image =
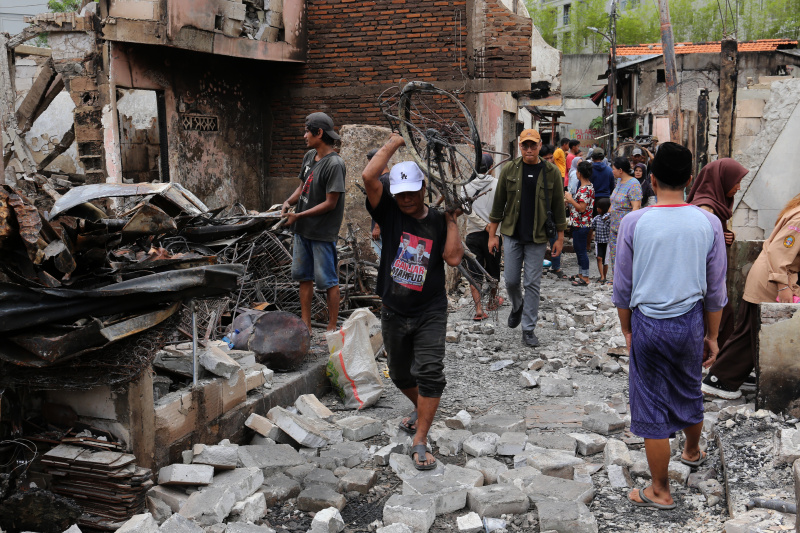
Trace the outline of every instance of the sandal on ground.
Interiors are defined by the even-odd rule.
[[[698,467],[705,463],[708,459],[708,455],[706,452],[700,451],[700,456],[696,461],[691,461],[686,459],[681,455],[680,459],[681,463],[682,463],[691,467]]]
[[[495,311],[501,307],[505,300],[501,297],[497,297],[496,299],[491,302],[487,306],[489,311]]]
[[[639,502],[632,499],[631,500],[630,493],[627,497],[628,499],[633,505],[641,507],[648,507],[663,510],[671,510],[676,508],[677,504],[674,502],[668,505],[655,502],[646,497],[644,493],[644,489],[639,489],[638,492],[639,498],[643,501]]]
[[[480,315],[476,313],[473,318],[473,321],[479,322],[488,318],[490,316],[485,312],[481,314]]]
[[[598,277],[597,282],[602,285],[607,283],[607,279],[603,278],[599,278]]]
[[[577,287],[582,286],[588,286],[588,282],[587,282],[580,278],[576,278],[572,283],[572,285]]]
[[[415,427],[418,417],[418,413],[415,411],[409,415],[406,420],[401,420],[398,427],[402,430],[412,435],[416,433],[416,427]]]
[[[551,273],[555,275],[557,278],[561,280],[568,279],[568,276],[563,272],[564,271],[560,269],[556,271],[552,270],[551,269]]]
[[[421,457],[426,458],[422,460],[427,460],[427,447],[424,443],[412,446],[410,454],[414,463],[415,468],[422,471],[435,469],[437,465],[436,459],[434,457],[432,463],[428,464],[424,464],[418,460]]]
[[[606,280],[604,284],[608,285],[612,285],[613,287],[613,281],[609,280]]]

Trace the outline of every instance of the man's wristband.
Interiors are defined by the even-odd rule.
[[[778,292],[780,292],[780,291],[789,289],[789,286],[785,286],[785,287],[778,289]]]

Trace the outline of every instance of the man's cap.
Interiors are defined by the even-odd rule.
[[[634,148],[632,152],[632,155],[642,155],[642,150],[639,148]]]
[[[393,166],[390,171],[390,193],[397,194],[404,192],[412,192],[421,190],[424,180],[424,175],[418,165],[412,161],[404,161]]]
[[[519,142],[522,143],[526,141],[532,141],[538,143],[542,140],[541,139],[539,132],[533,129],[527,129],[522,131],[519,138]]]
[[[319,128],[333,139],[336,140],[340,140],[340,136],[334,131],[334,122],[328,115],[322,112],[316,112],[306,116],[305,124],[307,128]]]
[[[367,156],[368,161],[372,159],[378,151],[377,147],[376,149],[373,149],[368,152],[366,158]]]
[[[603,149],[599,147],[595,147],[592,152],[591,155],[592,159],[600,159],[604,158],[605,154],[604,150]]]

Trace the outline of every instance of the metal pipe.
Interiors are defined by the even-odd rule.
[[[194,298],[190,302],[190,307],[192,315],[192,354],[193,386],[197,387],[198,373],[197,344],[197,331],[196,308]]]
[[[665,78],[670,121],[670,142],[681,143],[680,132],[680,96],[677,83],[677,76],[674,46],[674,38],[670,18],[668,0],[658,0],[659,8],[662,46],[665,68]]]

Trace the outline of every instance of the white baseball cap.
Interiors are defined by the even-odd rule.
[[[643,154],[641,149],[639,148],[634,148],[632,152],[632,155],[641,155]]]
[[[392,167],[390,173],[390,193],[397,194],[404,192],[420,191],[424,182],[424,175],[418,165],[412,161],[405,161],[397,164]]]

